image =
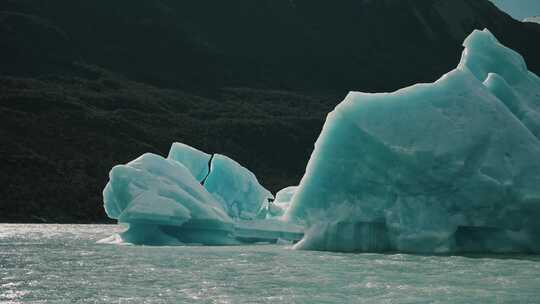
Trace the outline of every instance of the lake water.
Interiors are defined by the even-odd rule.
[[[287,246],[265,245],[233,247],[145,247],[96,244],[96,241],[122,230],[117,225],[16,225],[0,224],[0,303],[267,303],[540,303],[540,256],[428,256],[397,254],[349,254],[296,251]]]

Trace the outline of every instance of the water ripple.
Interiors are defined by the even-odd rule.
[[[0,225],[0,303],[278,303],[537,303],[540,296],[540,256],[425,256],[398,254],[349,254],[295,251],[285,246],[209,247],[148,247],[100,245],[96,241],[121,230],[119,226],[97,225]]]

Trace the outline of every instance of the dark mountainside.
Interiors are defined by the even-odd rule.
[[[431,82],[457,65],[462,48],[460,43],[474,29],[489,28],[501,41],[524,55],[530,69],[540,74],[540,25],[518,23],[486,0],[347,0],[334,2],[317,0],[234,0],[230,1],[138,0],[3,0],[0,4],[0,163],[0,221],[100,222],[105,220],[101,194],[112,165],[127,162],[145,152],[155,152],[165,156],[172,142],[179,141],[210,152],[228,155],[253,171],[264,185],[273,191],[299,182],[326,115],[350,90],[373,91],[390,91],[418,82]]]

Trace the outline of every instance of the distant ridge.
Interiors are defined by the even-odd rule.
[[[70,66],[72,61],[80,61],[107,69],[133,80],[158,86],[205,93],[212,88],[236,86],[303,91],[347,91],[351,89],[365,91],[394,90],[413,83],[432,81],[452,67],[461,49],[460,42],[474,29],[488,28],[505,43],[524,55],[533,71],[540,72],[539,47],[531,38],[540,35],[540,29],[531,29],[501,12],[489,0],[425,0],[345,1],[330,5],[324,0],[233,0],[229,1],[143,0],[137,2],[124,0],[94,0],[83,4],[79,1],[57,0],[51,2],[6,0],[0,4],[0,28],[3,38],[0,44],[0,72],[11,75],[80,74],[79,70]]]

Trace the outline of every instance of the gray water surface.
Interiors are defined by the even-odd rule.
[[[486,256],[480,257],[407,255],[403,254],[349,254],[296,251],[287,246],[269,245],[234,247],[145,247],[96,244],[96,241],[122,230],[118,225],[22,225],[0,224],[0,303],[267,303],[540,303],[540,256]]]

